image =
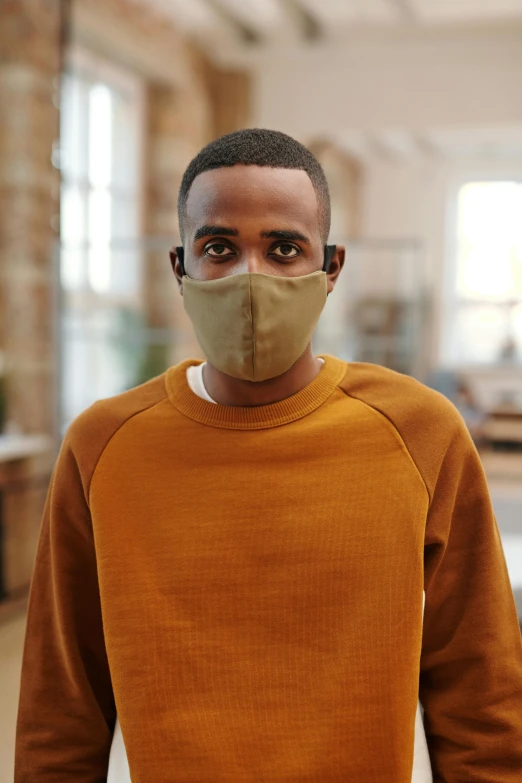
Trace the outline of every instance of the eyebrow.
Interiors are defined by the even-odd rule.
[[[308,244],[312,244],[306,236],[301,233],[297,231],[291,230],[274,230],[267,232],[261,232],[261,237],[266,238],[278,239],[285,240],[290,240],[301,241]]]
[[[194,237],[194,242],[205,237],[218,236],[238,236],[239,234],[238,230],[227,227],[216,225],[204,225],[196,230]]]
[[[194,237],[194,242],[206,237],[219,236],[239,236],[239,230],[228,227],[216,225],[204,225],[196,230]],[[307,244],[311,244],[310,239],[300,232],[293,230],[274,230],[270,231],[263,231],[259,233],[262,238],[283,240],[288,241],[301,241]]]

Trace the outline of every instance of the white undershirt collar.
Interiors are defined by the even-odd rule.
[[[192,365],[187,368],[187,381],[192,391],[199,397],[217,405],[215,400],[211,398],[206,389],[203,379],[203,368],[206,363],[205,361],[197,365]],[[322,364],[325,360],[320,357],[318,357]]]

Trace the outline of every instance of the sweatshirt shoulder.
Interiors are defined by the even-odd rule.
[[[368,363],[347,363],[347,371],[340,387],[348,396],[358,399],[378,411],[389,420],[398,432],[429,488],[436,479],[442,461],[450,445],[459,444],[468,449],[472,442],[464,420],[455,405],[443,395],[412,377],[381,366]]]
[[[142,384],[111,397],[101,399],[92,404],[75,418],[67,428],[61,450],[67,449],[73,453],[83,480],[89,482],[96,465],[105,447],[112,437],[129,419],[163,401],[167,396],[165,381],[165,372]]]
[[[448,398],[412,377],[379,365],[360,362],[352,362],[347,364],[348,369],[340,386],[346,394],[360,400],[377,409],[403,427],[414,427],[418,425],[449,428],[460,427],[462,418],[457,408]]]

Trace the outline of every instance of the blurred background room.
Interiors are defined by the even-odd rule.
[[[0,783],[13,781],[13,752],[25,608],[46,490],[62,435],[72,420],[91,403],[138,385],[188,356],[201,356],[174,281],[167,250],[179,241],[176,208],[178,187],[186,165],[205,143],[224,133],[253,126],[283,130],[306,144],[323,164],[332,191],[332,241],[347,244],[347,264],[316,331],[315,349],[347,360],[377,363],[413,376],[449,397],[459,408],[482,455],[519,612],[522,618],[522,0],[4,0],[0,5],[0,698]]]

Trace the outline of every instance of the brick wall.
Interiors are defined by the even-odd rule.
[[[177,215],[177,196],[183,173],[187,165],[202,146],[210,140],[210,116],[206,102],[195,101],[191,95],[171,86],[150,84],[148,91],[148,106],[146,172],[147,181],[145,231],[150,236],[160,236],[165,238],[165,249],[148,253],[145,269],[145,306],[147,325],[157,329],[172,329],[176,331],[177,339],[166,352],[157,347],[150,350],[150,366],[153,372],[160,371],[162,364],[170,365],[188,356],[200,356],[200,350],[194,335],[191,324],[185,312],[166,250],[168,244],[180,244],[180,239]]]
[[[4,0],[0,5],[0,210],[0,350],[5,352],[10,371],[7,392],[7,415],[26,432],[57,433],[58,361],[56,340],[58,279],[57,248],[59,225],[59,173],[51,161],[59,135],[59,80],[61,65],[60,41],[62,25],[60,11],[67,5],[59,0]],[[132,0],[73,0],[70,31],[72,40],[140,74],[147,83],[144,234],[179,242],[176,209],[177,192],[184,169],[199,149],[216,135],[248,124],[248,86],[243,75],[219,72],[169,24]],[[54,451],[0,472],[0,487],[10,485],[14,469],[17,488],[4,496],[5,575],[8,590],[12,595],[28,588],[46,491],[46,481],[54,460]],[[201,355],[188,320],[185,314],[166,252],[148,255],[145,271],[144,306],[148,323],[155,328],[176,328],[180,338],[164,358],[171,364],[188,355]]]
[[[51,162],[53,144],[58,137],[57,82],[60,67],[59,46],[60,25],[59,0],[20,0],[0,4],[0,115],[2,119],[0,130],[0,349],[4,349],[11,371],[7,387],[8,415],[28,432],[53,432],[56,388],[56,354],[53,338],[53,280],[52,261],[58,226],[59,175]]]

